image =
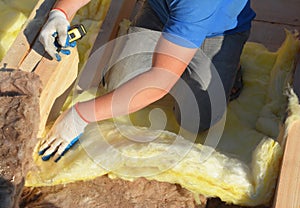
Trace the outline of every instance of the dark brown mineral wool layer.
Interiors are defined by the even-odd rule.
[[[37,142],[36,133],[37,135],[39,120],[39,97],[41,89],[39,78],[35,74],[16,70],[6,71],[8,70],[0,70],[0,158],[0,208],[18,207],[18,199],[24,184],[24,177],[28,169],[33,165],[32,160],[32,152],[34,147]]]
[[[106,176],[102,176],[92,180],[87,181],[83,181],[62,185],[34,188],[25,188],[23,193],[21,207],[32,208],[38,207],[65,208],[79,207],[100,208],[153,208],[157,207],[166,208],[204,208],[206,205],[196,205],[194,194],[183,188],[177,185],[164,182],[152,181],[140,178],[132,182],[119,179],[111,179]],[[206,199],[203,196],[202,199]]]

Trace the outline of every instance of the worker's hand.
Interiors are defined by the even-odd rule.
[[[39,155],[42,155],[42,159],[45,161],[49,160],[53,156],[56,163],[75,143],[76,143],[83,132],[88,123],[81,118],[74,106],[63,113],[60,116],[56,121],[43,142],[41,144],[39,151]]]
[[[58,54],[61,53],[68,55],[70,54],[70,50],[64,49],[70,46],[75,48],[76,42],[69,43],[68,28],[69,30],[70,25],[64,12],[61,11],[56,9],[53,9],[50,13],[47,21],[43,27],[39,36],[39,40],[43,45],[45,49],[52,58],[58,60],[56,61],[61,61],[61,56]]]

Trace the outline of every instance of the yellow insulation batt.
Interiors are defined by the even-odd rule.
[[[172,103],[161,105],[157,103],[129,116],[135,126],[129,124],[127,117],[92,124],[87,127],[81,140],[81,144],[72,149],[59,163],[49,162],[43,162],[37,155],[37,151],[33,154],[37,165],[37,169],[29,173],[26,182],[26,186],[46,186],[91,179],[106,174],[113,178],[122,178],[126,180],[133,180],[138,177],[178,184],[195,193],[203,194],[209,197],[219,197],[224,201],[235,204],[251,206],[269,203],[273,195],[282,156],[282,149],[276,140],[280,129],[284,130],[282,123],[287,107],[294,109],[299,108],[296,96],[290,93],[290,98],[293,102],[288,103],[287,87],[294,69],[294,63],[300,44],[293,34],[287,31],[287,37],[278,52],[270,52],[260,44],[248,42],[245,47],[242,55],[241,62],[244,75],[244,89],[240,97],[229,104],[225,128],[223,135],[216,149],[198,143],[194,144],[172,132],[177,132],[178,127],[172,114]],[[149,126],[148,113],[158,108],[166,113],[168,120],[165,130],[151,130],[146,127],[136,127],[140,126]],[[92,98],[95,93],[87,91],[75,98],[77,101]],[[131,138],[148,140],[152,142],[133,142]],[[198,141],[202,140],[203,135],[198,135]]]
[[[80,61],[79,65],[79,69],[82,69],[87,60],[94,43],[94,42],[98,35],[99,29],[101,26],[109,8],[111,0],[91,0],[88,4],[79,10],[72,21],[71,25],[78,24],[80,23],[84,25],[87,31],[87,33],[85,37],[81,40],[77,42],[78,44],[78,49]]]
[[[27,19],[37,0],[0,0],[0,19],[2,20],[0,26],[0,60],[3,60],[2,59],[9,48],[15,39],[19,32],[22,26],[25,22]]]

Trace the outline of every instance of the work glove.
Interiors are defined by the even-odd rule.
[[[69,22],[65,13],[60,10],[56,9],[54,9],[50,11],[48,19],[41,31],[39,36],[39,40],[43,45],[48,54],[54,59],[55,59],[60,62],[61,58],[62,57],[58,54],[61,53],[66,55],[70,55],[70,50],[66,49],[68,47],[74,47],[76,46],[76,42],[69,43],[70,38],[68,34],[68,30],[70,26]]]
[[[47,135],[44,141],[43,140],[39,149],[39,155],[42,155],[42,160],[46,161],[53,157],[55,162],[61,159],[62,156],[78,141],[84,130],[84,129],[88,124],[88,122],[82,119],[80,115],[77,112],[76,108],[73,106],[64,112],[60,115]]]

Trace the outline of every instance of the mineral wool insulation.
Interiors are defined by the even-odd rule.
[[[171,101],[167,99],[162,106],[159,102],[129,116],[135,125],[130,125],[127,118],[123,117],[113,120],[90,124],[85,131],[80,144],[73,149],[58,163],[44,162],[37,156],[37,152],[32,153],[37,167],[28,173],[25,186],[48,186],[82,180],[88,180],[106,174],[113,178],[122,178],[126,180],[133,180],[137,177],[143,176],[150,180],[155,180],[179,184],[183,187],[195,193],[203,194],[209,197],[219,197],[225,202],[243,205],[253,205],[268,204],[273,194],[282,155],[282,149],[278,142],[280,131],[290,127],[294,121],[299,119],[299,107],[297,97],[291,93],[289,103],[286,94],[288,86],[294,67],[294,62],[296,55],[299,50],[300,44],[293,34],[287,31],[287,37],[278,52],[270,52],[262,45],[250,42],[246,43],[241,59],[241,63],[244,75],[244,89],[239,98],[231,102],[228,107],[224,132],[216,149],[197,143],[193,143],[176,134],[178,127],[172,114]],[[166,113],[168,120],[165,130],[151,130],[146,127],[150,122],[145,120],[151,110],[159,108]],[[156,137],[154,141],[147,143],[134,143],[126,138],[150,138]],[[78,101],[92,98],[95,93],[87,91],[77,97],[71,98]],[[288,118],[288,126],[281,125],[287,106],[291,109],[291,114]],[[82,60],[85,61],[84,48],[90,48],[89,43],[82,42]],[[88,21],[88,18],[77,18],[78,22]],[[199,135],[197,141],[201,141],[205,134]],[[89,14],[94,15],[94,10],[85,10]],[[205,160],[198,160],[204,156],[209,155]]]

